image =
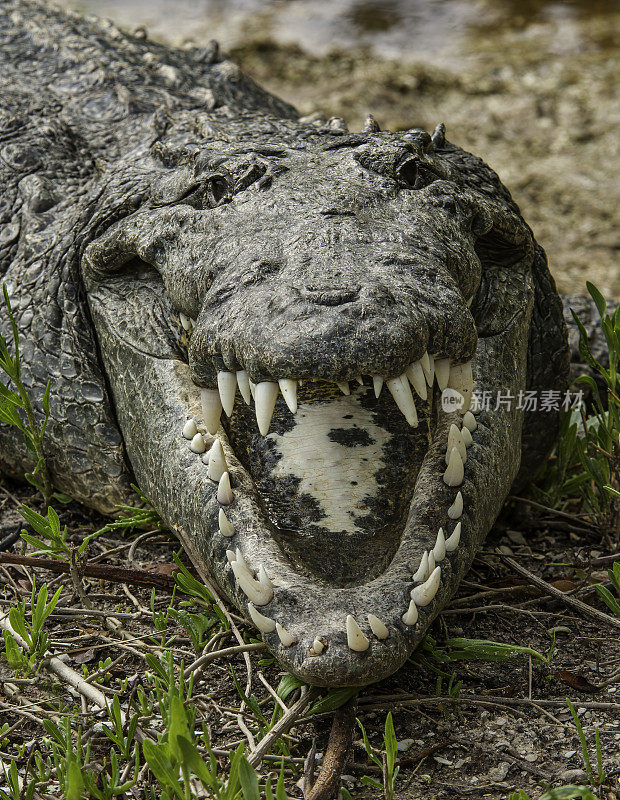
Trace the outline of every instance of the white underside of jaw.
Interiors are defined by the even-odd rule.
[[[300,404],[296,414],[294,427],[282,435],[274,433],[269,434],[281,456],[271,472],[273,478],[282,478],[290,475],[299,480],[297,492],[314,498],[324,514],[318,524],[322,527],[334,532],[356,532],[356,519],[368,512],[368,500],[378,496],[380,489],[375,476],[384,465],[384,447],[392,438],[388,431],[373,421],[373,414],[359,403],[359,394],[372,390],[359,387],[353,394],[322,403]],[[363,431],[371,441],[366,445],[346,446],[329,438],[334,429],[348,431]]]

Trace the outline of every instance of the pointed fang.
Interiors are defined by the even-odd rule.
[[[383,377],[377,375],[372,376],[374,392],[376,398],[379,398],[383,385],[384,381]]]
[[[222,408],[219,391],[212,389],[201,389],[201,400],[204,422],[208,431],[212,436],[216,434],[220,424],[220,417]]]
[[[280,623],[276,622],[276,631],[279,638],[281,642],[284,647],[290,647],[298,641],[296,636],[288,632]]]
[[[441,575],[441,567],[437,566],[433,571],[428,579],[422,584],[413,588],[411,592],[411,598],[418,607],[424,607],[430,604],[435,596],[439,587]]]
[[[442,391],[447,388],[450,374],[450,360],[447,358],[436,360],[434,364],[435,374],[439,388]]]
[[[217,500],[220,505],[229,505],[233,502],[234,496],[230,484],[229,472],[224,472],[219,481],[217,493]]]
[[[379,618],[372,614],[368,614],[367,617],[368,623],[374,635],[379,639],[385,639],[389,637],[389,631],[387,627]]]
[[[198,432],[196,424],[194,418],[190,418],[185,423],[182,431],[183,437],[188,440],[191,441]]]
[[[230,538],[234,535],[235,531],[233,525],[229,521],[225,513],[223,508],[219,508],[218,521],[220,534],[226,538]]]
[[[460,539],[462,526],[461,522],[458,522],[453,531],[450,537],[445,542],[447,552],[452,552],[457,549]]]
[[[406,375],[416,392],[424,402],[427,398],[428,394],[426,381],[424,371],[420,362],[420,361],[410,364],[406,371]]]
[[[272,583],[267,574],[265,569],[262,563],[259,568],[258,577],[259,582],[270,589],[274,588]]]
[[[422,557],[417,571],[413,576],[414,582],[419,583],[425,581],[428,576],[429,572],[429,555],[427,551],[425,551]]]
[[[278,394],[279,388],[277,383],[268,381],[264,381],[257,384],[255,390],[255,405],[256,417],[259,430],[262,436],[266,436],[268,434],[274,409]]]
[[[218,387],[222,406],[227,416],[230,417],[233,411],[234,404],[237,385],[237,378],[235,372],[219,371],[217,377]]]
[[[433,549],[434,558],[436,563],[441,562],[445,558],[446,552],[445,537],[444,533],[443,528],[440,527],[438,533],[436,543]]]
[[[297,381],[293,379],[280,379],[278,383],[284,399],[288,407],[292,414],[295,414],[297,410]]]
[[[251,394],[249,378],[247,371],[243,370],[236,371],[237,382],[240,392],[245,403],[249,406],[251,399]]]
[[[443,476],[444,483],[449,486],[455,487],[461,485],[464,477],[464,467],[462,459],[457,448],[453,447],[450,453],[448,465]]]
[[[204,453],[206,449],[206,445],[203,437],[201,433],[196,433],[192,439],[190,445],[190,450],[195,453],[198,454]]]
[[[362,652],[368,649],[370,643],[368,638],[364,634],[355,620],[352,615],[347,615],[346,622],[347,642],[350,649],[357,652]]]
[[[459,491],[456,496],[454,503],[449,507],[448,512],[448,517],[451,519],[458,519],[462,515],[463,509],[463,500],[462,493]]]
[[[261,614],[255,607],[251,601],[248,605],[249,614],[256,628],[263,633],[270,633],[274,631],[276,627],[276,624],[274,620]]]
[[[387,381],[387,386],[393,397],[396,404],[405,417],[411,427],[417,427],[418,423],[418,419],[415,405],[407,377],[403,374],[397,378]]]
[[[214,481],[219,482],[223,474],[229,470],[225,458],[224,453],[220,439],[216,438],[209,452],[208,469],[208,477]]]
[[[403,623],[408,626],[414,626],[418,620],[418,610],[416,605],[413,599],[411,599],[407,612],[403,614],[401,618]]]
[[[350,388],[349,383],[350,382],[347,381],[343,382],[337,382],[337,385],[341,391],[344,395],[349,396],[350,394]]]
[[[445,461],[447,465],[449,462],[449,456],[453,447],[456,447],[462,459],[463,463],[465,463],[467,458],[466,446],[461,432],[456,424],[452,424],[449,431],[446,455]]]
[[[428,386],[432,388],[434,380],[435,369],[434,368],[434,357],[427,352],[426,352],[420,360],[421,365],[424,372],[426,381]]]
[[[467,411],[463,417],[463,425],[468,428],[470,432],[474,432],[477,427],[477,422],[474,416],[471,411]]]
[[[245,594],[251,602],[258,606],[263,606],[268,604],[273,598],[273,590],[264,586],[249,575],[245,568],[240,564],[237,559],[231,563],[231,567],[240,588]]]

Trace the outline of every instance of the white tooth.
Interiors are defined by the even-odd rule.
[[[219,482],[223,474],[228,472],[228,468],[220,439],[216,438],[209,452],[208,469],[208,477],[214,481]]]
[[[251,602],[258,606],[262,606],[268,604],[273,598],[273,590],[265,586],[250,576],[241,564],[236,559],[231,565],[232,570],[239,586]]]
[[[406,371],[406,375],[417,393],[423,401],[426,400],[428,395],[427,390],[427,386],[424,372],[420,361],[410,364]]]
[[[222,407],[219,392],[218,390],[210,389],[201,389],[201,396],[202,410],[205,424],[209,433],[215,435],[219,427]]]
[[[191,441],[198,432],[196,424],[194,418],[189,418],[184,425],[182,432],[184,438]]]
[[[222,536],[227,538],[231,538],[235,532],[234,528],[226,516],[225,511],[221,508],[219,509],[218,520],[219,530]]]
[[[195,453],[199,454],[204,453],[206,449],[206,445],[203,437],[201,433],[196,433],[192,439],[190,445],[190,450]]]
[[[440,527],[438,533],[436,543],[433,549],[434,558],[436,563],[440,562],[444,559],[446,554],[445,537],[444,533],[443,528]]]
[[[233,410],[237,384],[236,374],[232,372],[220,371],[217,376],[218,387],[222,406],[227,416],[231,416]]]
[[[255,396],[256,384],[250,380],[249,379],[249,384],[251,396],[253,399]]]
[[[471,411],[467,411],[463,417],[463,425],[471,432],[475,431],[477,427],[477,422],[474,416]]]
[[[378,398],[381,392],[383,385],[384,380],[383,377],[376,375],[372,376],[375,397]]]
[[[450,374],[450,361],[447,357],[443,359],[439,359],[434,362],[434,366],[435,374],[439,388],[442,391],[447,388]]]
[[[295,414],[297,410],[297,381],[293,379],[280,379],[278,383],[284,399],[291,413]]]
[[[466,446],[458,426],[453,423],[450,427],[448,437],[447,448],[445,460],[447,465],[449,463],[449,459],[452,449],[456,447],[464,464],[467,458]]]
[[[381,639],[385,639],[389,637],[389,631],[385,624],[377,617],[372,614],[368,614],[367,617],[369,625],[373,633],[377,638]]]
[[[284,647],[289,647],[297,642],[297,637],[294,635],[289,633],[280,623],[276,622],[276,631],[281,642]]]
[[[447,552],[453,552],[458,546],[460,540],[461,530],[461,522],[458,522],[453,531],[450,537],[447,539],[445,544]]]
[[[464,402],[460,409],[460,413],[465,414],[470,407],[473,390],[472,361],[463,364],[453,365],[450,368],[448,386],[456,390],[462,394],[464,398]]]
[[[403,614],[401,618],[404,624],[408,626],[412,626],[415,625],[418,619],[418,610],[416,605],[413,599],[411,599],[407,612]]]
[[[274,620],[261,614],[255,607],[251,601],[248,605],[248,609],[251,619],[258,630],[264,633],[270,633],[274,631],[276,627],[276,624]]]
[[[318,637],[314,639],[311,650],[317,655],[319,655],[323,652],[324,648],[324,644]]]
[[[349,382],[347,381],[345,382],[337,382],[337,386],[339,387],[343,394],[347,396],[350,395],[350,389]]]
[[[236,371],[236,377],[239,390],[245,403],[249,405],[251,399],[251,395],[249,379],[247,371],[243,370]]]
[[[229,563],[231,564],[235,561],[237,560],[237,554],[233,551],[229,549],[226,550],[226,555]]]
[[[217,493],[217,500],[220,505],[229,505],[233,502],[234,496],[230,484],[229,472],[224,472],[219,481]]]
[[[411,598],[418,607],[424,607],[430,604],[436,594],[439,587],[441,574],[441,567],[437,566],[433,571],[428,579],[422,584],[413,588],[411,592]]]
[[[364,384],[363,379],[361,375],[359,375],[355,377],[356,382],[361,386],[365,385]]]
[[[186,332],[191,332],[192,328],[193,328],[193,324],[192,320],[188,316],[181,312],[179,315],[181,323]]]
[[[238,564],[246,573],[249,577],[253,579],[254,577],[253,571],[252,571],[247,563],[244,558],[239,547],[237,547],[235,553],[235,557],[234,559]]]
[[[433,574],[432,573],[436,567],[434,551],[429,549],[428,554],[428,570],[427,575]]]
[[[350,649],[357,652],[362,652],[368,649],[370,643],[368,639],[361,630],[352,615],[347,615],[346,622],[347,641]]]
[[[434,380],[434,374],[435,370],[434,365],[434,357],[430,354],[427,351],[420,360],[425,376],[426,381],[428,386],[432,388]]]
[[[417,427],[418,423],[417,412],[407,377],[403,374],[397,378],[387,381],[387,386],[393,397],[396,404],[405,417],[410,426]]]
[[[461,433],[464,443],[466,447],[470,447],[473,443],[473,439],[470,430],[465,426],[462,427]]]
[[[427,551],[425,551],[422,557],[417,571],[413,576],[414,582],[423,582],[427,577],[429,573],[428,564],[429,566],[429,555]]]
[[[254,397],[256,417],[259,430],[262,436],[266,436],[268,434],[279,389],[278,384],[270,381],[264,381],[257,384]]]
[[[462,515],[463,507],[463,500],[462,493],[459,491],[456,496],[454,503],[449,507],[448,512],[448,517],[451,519],[458,519]]]
[[[261,564],[259,568],[258,575],[258,581],[268,588],[273,589],[274,587],[266,572],[265,567]]]
[[[464,477],[464,467],[462,459],[457,448],[453,447],[451,451],[447,468],[443,476],[443,479],[446,485],[454,487],[461,485]]]

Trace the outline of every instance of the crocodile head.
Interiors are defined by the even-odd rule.
[[[522,412],[496,395],[517,394],[526,387],[528,332],[533,299],[531,272],[536,243],[505,188],[484,163],[444,140],[443,128],[392,133],[371,126],[358,136],[296,122],[251,121],[221,130],[211,121],[188,117],[114,165],[92,219],[82,264],[90,308],[128,455],[139,483],[198,564],[206,565],[222,590],[257,627],[281,663],[308,682],[323,685],[361,685],[387,676],[403,663],[455,589],[501,507],[520,465]],[[490,400],[475,414],[468,410],[474,389]]]

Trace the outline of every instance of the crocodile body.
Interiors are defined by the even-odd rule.
[[[557,429],[557,414],[523,410],[516,401],[520,392],[564,391],[568,382],[568,347],[562,307],[544,256],[506,188],[484,162],[449,142],[441,125],[431,134],[417,128],[392,134],[369,119],[362,132],[350,133],[340,121],[304,121],[295,109],[259,88],[214,48],[173,50],[122,32],[109,23],[56,11],[41,3],[3,0],[0,21],[0,276],[9,289],[21,338],[23,377],[38,406],[51,378],[51,417],[46,438],[47,456],[57,488],[108,514],[128,499],[130,482],[137,481],[201,569],[208,569],[224,594],[258,627],[282,665],[315,685],[358,685],[378,680],[400,667],[459,584],[515,481],[524,482],[548,454]],[[0,425],[0,470],[19,477],[31,464],[14,429]],[[494,399],[472,415],[472,389]],[[0,312],[0,330],[9,334],[6,312]],[[495,403],[499,392],[515,401]]]

